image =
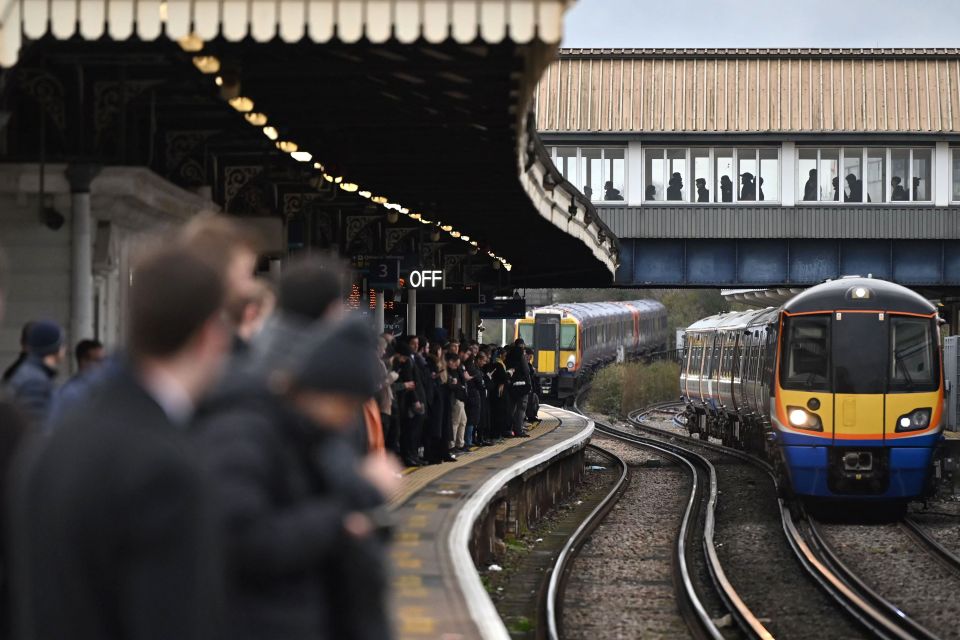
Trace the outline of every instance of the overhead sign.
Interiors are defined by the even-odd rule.
[[[526,312],[526,301],[522,298],[496,299],[481,295],[479,304],[475,307],[479,312],[480,318],[501,319],[524,319]]]
[[[438,288],[417,288],[417,304],[477,304],[479,300],[479,290],[475,287],[459,287],[446,289]]]
[[[417,289],[430,288],[442,289],[444,282],[444,274],[442,270],[412,270],[407,281],[409,287]]]
[[[399,258],[395,257],[372,258],[369,263],[367,281],[369,287],[377,290],[388,289],[397,289],[399,281]]]

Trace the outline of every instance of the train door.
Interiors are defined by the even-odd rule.
[[[559,371],[560,324],[561,316],[557,314],[536,314],[534,325],[534,361],[537,373],[544,375],[556,375]]]
[[[736,395],[739,409],[742,415],[748,415],[750,411],[747,388],[749,381],[750,359],[752,347],[752,334],[748,329],[741,331],[741,347],[740,360],[738,368],[739,372],[739,384],[736,385]]]
[[[834,400],[834,439],[847,441],[854,440],[867,440],[882,441],[884,433],[884,394],[886,390],[886,373],[888,365],[888,314],[875,312],[856,313],[846,311],[833,313],[830,337]],[[872,348],[862,348],[866,344]]]
[[[758,345],[757,350],[757,361],[755,366],[755,370],[753,392],[753,400],[755,409],[760,416],[764,414],[764,406],[762,402],[763,376],[764,364],[766,359],[767,349],[766,328],[755,331]]]

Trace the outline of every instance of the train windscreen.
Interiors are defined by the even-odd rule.
[[[934,328],[934,321],[926,318],[899,316],[891,316],[890,335],[889,389],[899,391],[933,391],[939,387],[939,363],[937,357],[936,332]]]
[[[934,321],[930,319],[889,314],[882,321],[877,313],[847,313],[831,314],[791,317],[786,319],[779,383],[786,389],[854,394],[881,394],[890,391],[934,391],[939,386],[939,366]]]
[[[522,339],[525,345],[532,347],[534,346],[534,339],[533,323],[519,323],[519,338]]]
[[[796,317],[786,319],[783,360],[781,370],[781,386],[786,389],[820,391],[827,391],[830,387],[830,354],[828,349],[829,315],[823,315]]]
[[[570,324],[561,324],[560,333],[560,350],[568,351],[572,351],[576,350],[576,344],[577,340],[576,331],[576,325]]]

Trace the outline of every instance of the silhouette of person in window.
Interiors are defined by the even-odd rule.
[[[752,173],[746,172],[740,175],[741,181],[741,189],[739,199],[742,201],[749,201],[756,200],[756,186],[755,179]]]
[[[721,200],[723,202],[732,202],[733,183],[728,175],[723,175],[720,180]]]
[[[810,169],[808,180],[805,182],[803,200],[806,201],[814,201],[818,200],[817,177],[817,169]]]
[[[656,193],[656,186],[651,184],[646,186],[644,200],[657,200]]]
[[[759,201],[764,201],[765,197],[762,186],[763,186],[764,180],[761,176],[758,179]]]
[[[621,201],[624,199],[619,189],[614,188],[612,181],[607,181],[604,186],[605,189],[604,200],[611,201]]]
[[[592,189],[589,185],[585,185],[583,189],[583,193],[584,195],[587,199],[592,201]]]
[[[708,203],[710,200],[710,196],[709,191],[706,187],[706,180],[703,178],[699,178],[695,180],[697,195],[697,203]]]
[[[834,177],[832,180],[832,184],[834,193],[833,198],[834,201],[839,201],[839,193],[840,189],[839,184],[839,177]]]
[[[682,191],[683,183],[681,174],[678,172],[673,172],[668,184],[667,193],[667,201],[677,201],[682,200]]]
[[[847,191],[844,197],[844,202],[862,202],[863,198],[862,185],[862,181],[858,179],[854,174],[850,173],[844,178],[847,183]]]
[[[894,176],[891,180],[892,193],[891,198],[892,201],[906,201],[909,199],[907,191],[901,184],[902,180],[899,176]]]
[[[912,190],[912,200],[915,201],[926,199],[918,197],[918,192],[921,180],[921,177],[913,177],[912,181],[913,185]]]

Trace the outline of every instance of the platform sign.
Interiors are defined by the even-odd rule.
[[[447,289],[435,288],[421,288],[417,289],[417,304],[477,304],[479,300],[479,289],[475,287],[452,287]]]
[[[526,300],[521,298],[497,299],[481,294],[480,301],[476,308],[479,312],[479,318],[512,319],[524,319],[526,312]]]
[[[396,257],[380,257],[370,259],[368,268],[367,283],[369,287],[377,290],[390,289],[395,289],[399,287],[399,279],[400,269],[399,265],[400,259]]]

